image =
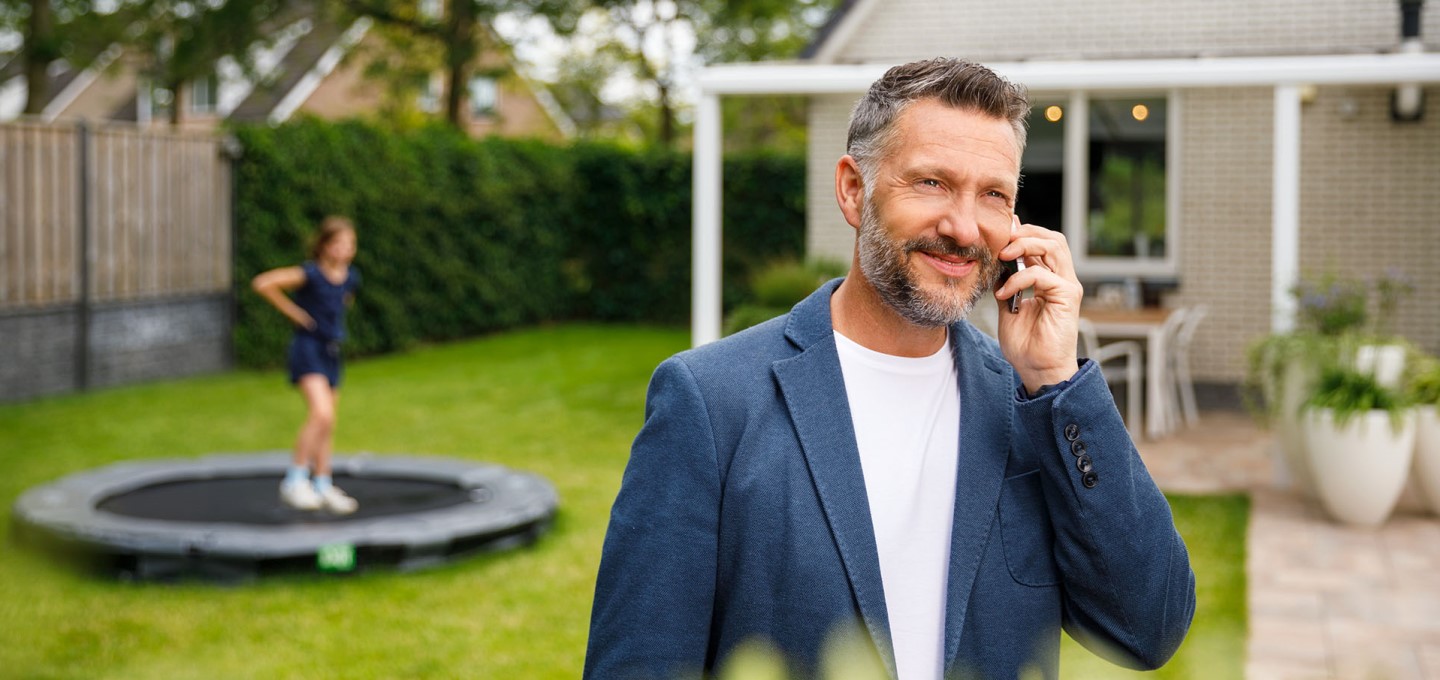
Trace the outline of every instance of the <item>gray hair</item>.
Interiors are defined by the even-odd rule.
[[[1009,122],[1015,133],[1019,153],[1023,154],[1027,136],[1027,124],[1030,108],[1026,88],[1003,78],[984,66],[955,58],[934,58],[893,67],[874,83],[856,105],[851,115],[847,141],[847,153],[855,159],[861,170],[867,199],[873,186],[880,159],[888,152],[894,135],[894,123],[909,104],[922,99],[935,99],[952,108],[972,111]]]

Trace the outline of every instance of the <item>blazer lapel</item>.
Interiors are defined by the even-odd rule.
[[[968,600],[978,572],[983,547],[987,545],[994,520],[1011,444],[1014,383],[1007,362],[985,351],[974,336],[979,331],[964,323],[951,326],[952,350],[955,354],[961,406],[961,422],[946,615],[946,667],[955,659],[968,607]]]
[[[795,307],[787,327],[787,336],[803,350],[799,355],[773,363],[773,371],[794,424],[806,462],[865,625],[892,677],[896,672],[876,544],[859,454],[837,351],[830,323],[829,300],[838,281],[832,282]]]

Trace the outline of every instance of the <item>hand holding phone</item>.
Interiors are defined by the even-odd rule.
[[[1023,270],[1025,266],[1022,257],[1015,260],[1000,260],[1002,271],[997,281],[996,288],[997,290],[1005,284],[1011,276]],[[1018,291],[1008,301],[1008,308],[1011,313],[1019,313],[1023,291]],[[1012,218],[1011,229],[1011,239],[1013,240],[1017,232],[1018,219]]]

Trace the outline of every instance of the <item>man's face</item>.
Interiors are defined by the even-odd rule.
[[[1018,149],[1010,123],[968,110],[956,110],[931,99],[914,102],[898,117],[890,153],[880,160],[871,194],[864,202],[857,244],[861,271],[884,302],[910,322],[922,326],[948,325],[962,319],[995,282],[1001,268],[994,254],[1008,243],[1019,174]]]

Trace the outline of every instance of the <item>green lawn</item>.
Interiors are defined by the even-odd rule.
[[[434,454],[495,462],[536,472],[556,483],[562,506],[554,528],[535,547],[477,558],[421,573],[373,572],[350,577],[291,576],[244,586],[126,584],[85,576],[42,556],[5,544],[0,557],[0,676],[27,678],[395,678],[406,677],[574,678],[582,665],[591,593],[605,524],[632,438],[641,423],[645,384],[655,364],[688,343],[684,331],[614,326],[566,326],[518,332],[349,365],[336,450]],[[10,505],[25,488],[114,461],[288,448],[302,408],[279,372],[239,373],[0,406],[0,519],[9,527]],[[1198,623],[1165,677],[1241,677],[1244,639],[1243,551],[1246,502],[1239,498],[1175,498],[1176,519],[1190,546],[1201,586]],[[1068,641],[1062,665],[1068,677],[1113,676],[1114,667],[1093,664]]]

